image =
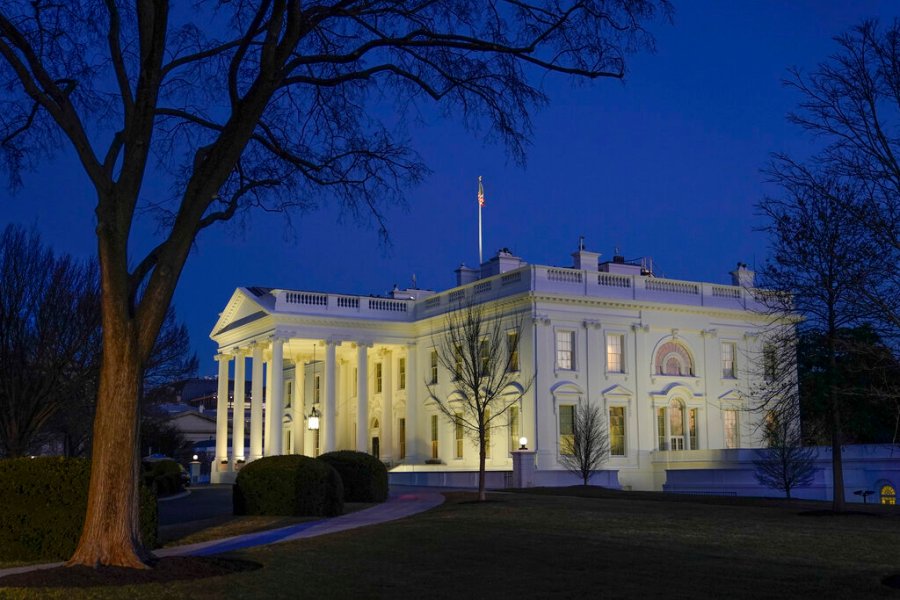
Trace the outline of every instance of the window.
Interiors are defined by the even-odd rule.
[[[678,400],[674,400],[670,403],[669,410],[669,450],[683,450],[685,441],[684,436],[684,409],[682,403]]]
[[[509,439],[509,450],[512,451],[518,448],[518,440],[520,436],[519,431],[519,406],[512,406],[508,409]]]
[[[664,406],[657,409],[657,419],[658,441],[658,448],[661,452],[667,450],[666,437],[666,410]]]
[[[624,372],[623,350],[624,346],[624,336],[621,334],[608,334],[606,338],[607,344],[607,372],[621,373]]]
[[[765,344],[763,352],[764,377],[766,381],[771,382],[775,380],[777,376],[777,352],[775,346],[772,344]]]
[[[724,342],[721,344],[722,364],[722,378],[736,378],[736,367],[735,363],[736,345],[732,342]]]
[[[431,373],[430,384],[438,384],[438,357],[436,349],[432,349],[430,353],[430,365]]]
[[[398,389],[402,390],[406,390],[406,359],[407,358],[403,357],[398,359]]]
[[[456,345],[454,348],[454,367],[453,378],[455,382],[461,379],[463,371],[463,351],[462,346]]]
[[[438,451],[438,419],[437,415],[431,415],[431,459],[437,460],[439,456]]]
[[[482,376],[487,376],[489,372],[491,360],[490,351],[490,346],[487,339],[482,340],[479,346],[480,364],[481,370],[480,372]]]
[[[455,442],[455,458],[459,459],[463,459],[463,452],[464,430],[463,426],[462,413],[457,412],[454,416]]]
[[[574,405],[559,405],[559,451],[561,455],[567,455],[571,454],[574,443]]]
[[[399,418],[398,421],[399,452],[399,459],[406,459],[406,422],[405,418]]]
[[[738,422],[737,419],[737,411],[734,409],[724,409],[723,414],[725,447],[731,449],[739,447]]]
[[[519,371],[519,336],[517,330],[516,332],[507,332],[507,347],[509,360],[507,366],[507,370],[510,372],[515,372]]]
[[[558,369],[567,370],[574,370],[574,345],[575,331],[558,331],[556,334],[556,365]]]
[[[620,406],[614,406],[609,408],[610,455],[614,456],[625,456],[625,408]]]
[[[892,485],[888,484],[884,484],[880,489],[880,503],[884,505],[896,505],[896,493],[895,489]]]
[[[314,452],[313,456],[315,457],[319,456],[320,448],[320,429],[315,429],[314,432]]]
[[[485,458],[491,458],[491,428],[490,421],[491,415],[489,410],[485,410],[484,420],[485,422]]]
[[[292,404],[293,397],[292,390],[292,382],[288,381],[286,384],[285,399],[284,408],[290,408]]]
[[[314,377],[313,402],[318,403],[320,402],[321,392],[321,379],[319,374],[315,374]]]
[[[383,371],[383,363],[378,361],[375,365],[375,393],[382,393]]]
[[[679,376],[694,376],[694,365],[692,357],[690,353],[684,345],[677,341],[668,341],[660,346],[656,354],[655,361],[655,370],[658,375]]]

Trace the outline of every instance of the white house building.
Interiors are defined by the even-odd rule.
[[[560,462],[560,439],[571,431],[574,408],[580,401],[599,405],[608,419],[611,456],[594,482],[629,489],[662,490],[670,469],[704,470],[721,467],[728,450],[761,446],[760,415],[750,410],[748,396],[756,371],[749,363],[759,354],[764,319],[753,311],[752,272],[739,265],[728,285],[656,278],[640,265],[618,258],[600,263],[599,254],[581,249],[573,254],[573,266],[565,268],[528,264],[504,249],[476,270],[462,266],[456,271],[457,286],[441,292],[396,288],[386,297],[252,287],[236,289],[210,335],[218,345],[219,381],[215,482],[229,482],[244,463],[266,455],[300,453],[312,456],[338,448],[371,452],[390,466],[392,481],[436,485],[472,485],[478,465],[477,447],[465,440],[428,399],[430,388],[450,399],[455,390],[451,374],[440,366],[435,349],[446,326],[446,314],[466,303],[482,304],[489,317],[522,324],[519,335],[510,337],[509,350],[517,352],[521,381],[534,381],[518,405],[511,408],[503,425],[491,431],[487,464],[489,485],[501,487],[508,483],[519,438],[524,435],[535,460],[534,484],[576,483]],[[245,386],[238,385],[229,399],[228,380],[244,381],[251,376],[249,447],[245,447],[244,419],[236,419],[230,432],[229,413],[245,414]]]

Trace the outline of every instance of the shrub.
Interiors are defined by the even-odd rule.
[[[163,459],[159,460],[147,461],[142,463],[144,483],[154,491],[159,496],[171,495],[183,490],[182,473],[182,467],[175,460],[169,459]]]
[[[306,515],[335,516],[343,513],[343,488],[340,476],[330,465],[312,458],[298,455],[286,455],[260,458],[244,466],[238,473],[233,490],[233,506],[235,515]]]
[[[84,459],[71,459],[56,457],[31,458],[0,460],[0,531],[0,560],[66,559],[74,552],[81,532],[87,505],[87,496],[90,473],[90,462]],[[157,515],[156,496],[142,485],[141,495],[140,526],[145,546],[151,548],[155,547],[157,536]]]
[[[362,452],[350,451],[335,451],[319,455],[318,460],[326,462],[336,469],[340,475],[344,486],[344,500],[348,502],[383,502],[387,499],[388,491],[388,479],[386,466],[374,456]]]

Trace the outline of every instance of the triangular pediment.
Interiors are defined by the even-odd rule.
[[[742,393],[735,388],[733,388],[728,391],[717,398],[721,401],[742,401],[744,397]]]
[[[607,398],[629,398],[633,396],[633,392],[621,385],[617,384],[602,391],[602,395]]]
[[[221,313],[211,333],[213,339],[224,332],[266,315],[271,311],[264,299],[269,296],[267,288],[237,288]]]

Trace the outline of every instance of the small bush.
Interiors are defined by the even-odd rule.
[[[175,461],[171,459],[147,461],[142,463],[144,483],[154,491],[159,496],[165,496],[177,493],[183,490],[182,473],[182,467]]]
[[[31,458],[0,460],[0,560],[13,560],[66,559],[75,551],[85,517],[91,463],[84,459],[69,459],[57,457]],[[157,515],[156,496],[142,485],[141,496],[140,525],[144,543],[147,548],[155,547],[157,536]]]
[[[312,458],[298,455],[264,457],[251,462],[239,471],[233,489],[233,506],[235,515],[335,516],[343,513],[343,488],[340,476],[330,465]]]
[[[328,463],[337,470],[341,477],[344,488],[344,500],[348,502],[383,502],[387,499],[388,491],[388,479],[386,466],[374,456],[365,453],[352,451],[336,451],[323,454],[317,458]]]

